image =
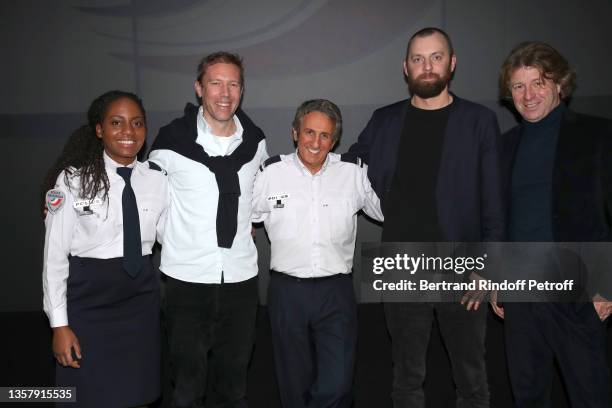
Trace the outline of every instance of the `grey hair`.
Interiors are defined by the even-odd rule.
[[[292,125],[294,131],[299,132],[303,117],[312,112],[321,112],[331,119],[335,126],[332,138],[334,142],[339,142],[342,132],[342,116],[340,110],[336,104],[328,100],[322,99],[314,99],[303,102],[297,109]]]

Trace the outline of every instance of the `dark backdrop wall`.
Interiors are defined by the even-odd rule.
[[[41,267],[44,231],[39,212],[39,185],[46,169],[51,165],[71,131],[84,121],[84,112],[93,98],[107,90],[117,88],[134,91],[142,96],[149,114],[149,145],[159,127],[178,115],[187,101],[194,101],[194,70],[200,56],[219,49],[235,51],[244,57],[247,78],[243,107],[267,134],[270,155],[291,152],[290,124],[295,107],[305,99],[319,97],[335,100],[345,115],[345,132],[337,152],[343,152],[353,143],[374,109],[407,96],[401,69],[407,39],[416,29],[432,25],[444,28],[452,36],[459,62],[451,90],[460,95],[496,110],[503,130],[515,123],[511,113],[497,103],[496,77],[501,61],[513,46],[523,40],[546,40],[562,51],[575,67],[580,83],[571,106],[580,111],[612,117],[612,84],[610,80],[612,25],[612,3],[604,0],[575,1],[571,0],[509,1],[471,0],[458,1],[412,0],[274,0],[242,1],[234,0],[124,1],[118,0],[26,1],[0,3],[0,42],[2,46],[0,116],[3,187],[0,214],[4,233],[0,237],[3,265],[3,283],[0,287],[0,311],[35,311],[41,309]],[[259,233],[262,300],[265,296],[269,249],[262,229]],[[379,227],[361,219],[358,241],[378,240]]]

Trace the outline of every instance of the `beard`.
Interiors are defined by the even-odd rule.
[[[450,81],[451,75],[450,66],[443,75],[441,75],[435,73],[421,74],[419,77],[415,78],[408,76],[407,80],[410,93],[424,99],[426,99],[438,96],[446,88]],[[430,78],[433,77],[437,79],[430,81],[423,81],[424,78]]]

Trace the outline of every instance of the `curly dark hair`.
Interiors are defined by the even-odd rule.
[[[48,171],[41,186],[42,202],[42,209],[43,216],[45,211],[45,195],[48,190],[54,188],[57,179],[62,171],[64,171],[65,182],[70,187],[69,177],[75,175],[80,176],[79,196],[85,199],[92,200],[103,190],[103,199],[107,198],[109,186],[109,181],[106,173],[103,156],[104,147],[101,139],[96,136],[96,125],[102,123],[110,105],[117,100],[125,98],[129,99],[137,104],[146,120],[146,114],[141,99],[133,93],[118,90],[114,90],[105,93],[96,98],[91,104],[87,113],[88,124],[76,129],[71,135],[63,148],[62,152],[54,164]]]
[[[547,43],[536,41],[527,41],[519,44],[512,50],[503,63],[501,68],[498,82],[500,97],[511,101],[512,97],[510,86],[510,79],[514,71],[522,67],[536,67],[544,78],[552,81],[556,84],[560,85],[561,90],[560,94],[562,99],[569,99],[576,85],[576,74],[571,68],[566,58],[557,50]]]

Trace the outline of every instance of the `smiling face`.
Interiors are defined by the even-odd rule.
[[[448,88],[449,83],[456,64],[456,57],[450,54],[449,45],[441,34],[435,33],[426,36],[414,38],[411,44],[406,61],[404,63],[404,72],[407,77],[410,93],[424,99],[435,97],[439,95]]]
[[[131,164],[136,158],[137,154],[143,146],[146,136],[146,125],[144,115],[137,103],[128,98],[120,98],[110,104],[101,123],[96,124],[96,134],[98,138],[102,139],[105,151],[111,159],[120,164],[125,165]]]
[[[514,105],[517,110],[524,119],[529,122],[537,122],[544,118],[554,109],[559,105],[561,87],[553,81],[546,78],[542,74],[538,68],[524,66],[515,70],[510,77],[510,88]]]
[[[242,86],[239,66],[229,63],[220,62],[208,66],[201,79],[195,82],[195,89],[198,96],[201,100],[204,111],[204,117],[216,135],[224,135],[225,131],[233,122],[233,116],[240,102],[242,91]]]
[[[317,173],[322,167],[330,150],[332,149],[335,143],[333,139],[335,128],[334,122],[325,113],[314,111],[303,116],[298,130],[293,129],[292,133],[294,141],[297,143],[297,153],[301,161],[309,170],[312,174]]]

